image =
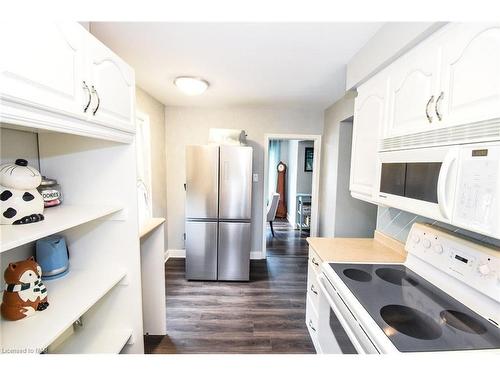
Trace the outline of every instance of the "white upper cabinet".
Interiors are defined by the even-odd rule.
[[[436,117],[433,113],[439,83],[438,70],[440,54],[440,47],[434,43],[426,43],[426,47],[414,49],[390,66],[389,95],[389,112],[383,136],[388,137],[398,136],[416,132],[430,130],[437,121]]]
[[[107,47],[90,35],[88,35],[89,80],[91,83],[92,101],[89,113],[93,116],[95,120],[116,128],[133,131],[135,128],[134,113],[135,91],[135,82],[134,71]]]
[[[354,114],[350,180],[350,190],[352,195],[357,198],[371,202],[376,189],[377,156],[379,135],[386,116],[387,80],[385,74],[380,74],[358,88],[358,96],[356,97]]]
[[[135,132],[135,75],[133,69],[80,25],[75,22],[63,22],[25,23],[0,23],[0,35],[2,48],[0,62],[0,96],[4,101],[0,111],[3,121],[44,128],[62,130],[73,133],[112,139],[130,139],[131,133]],[[53,116],[54,112],[63,116]]]
[[[451,24],[441,37],[440,42],[443,47],[443,54],[441,70],[441,90],[436,94],[441,96],[436,108],[441,119],[439,122],[440,126],[452,126],[488,120],[500,119],[500,23],[485,24],[481,23],[462,23],[458,24]]]
[[[76,23],[47,23],[31,24],[29,28],[21,22],[1,22],[0,29],[2,50],[0,61],[0,87],[2,99],[12,100],[37,107],[67,113],[83,115],[83,107],[89,96],[89,92],[83,90],[84,72],[84,42],[85,30]]]
[[[388,67],[390,84],[389,95],[389,111],[382,137],[387,138],[402,136],[433,130],[438,130],[461,125],[481,123],[498,122],[500,118],[500,23],[450,23],[421,43]]]

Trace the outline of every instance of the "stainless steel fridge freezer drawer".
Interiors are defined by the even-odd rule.
[[[188,221],[186,225],[186,278],[190,280],[217,280],[217,233],[218,223],[214,222]]]
[[[251,242],[251,224],[248,222],[219,222],[218,255],[218,280],[239,281],[249,281],[249,269]]]

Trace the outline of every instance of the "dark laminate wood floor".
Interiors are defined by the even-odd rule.
[[[273,226],[275,234],[273,238],[270,228],[269,223],[267,224],[266,239],[266,246],[267,256],[291,256],[308,257],[308,245],[306,239],[310,232],[302,231],[302,235],[298,230],[294,230],[287,220],[282,219],[278,219],[273,222]]]
[[[251,261],[251,281],[243,283],[186,281],[184,277],[184,259],[169,259],[166,264],[167,318],[167,336],[145,336],[145,353],[315,353],[305,323],[307,258],[295,257],[274,257],[263,260]]]

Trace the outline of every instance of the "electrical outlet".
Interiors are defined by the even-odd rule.
[[[256,173],[254,173],[253,176],[253,181],[254,183],[259,181],[259,175]]]

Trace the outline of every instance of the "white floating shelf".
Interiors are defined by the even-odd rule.
[[[77,331],[53,351],[54,354],[118,354],[123,348],[129,340],[132,334],[132,330],[130,329],[117,330],[101,329],[90,329],[83,327],[82,329]]]
[[[119,211],[122,207],[98,206],[89,206],[63,205],[57,207],[47,208],[44,212],[45,220],[35,223],[20,225],[0,225],[0,238],[1,240],[0,253],[36,240],[97,219]]]
[[[3,350],[26,350],[36,352],[46,348],[113,287],[126,275],[126,271],[112,267],[106,267],[101,270],[83,270],[70,268],[70,272],[65,276],[58,279],[44,282],[48,291],[49,307],[45,310],[37,313],[31,317],[16,321],[0,320],[1,326],[2,340],[1,345]]]

